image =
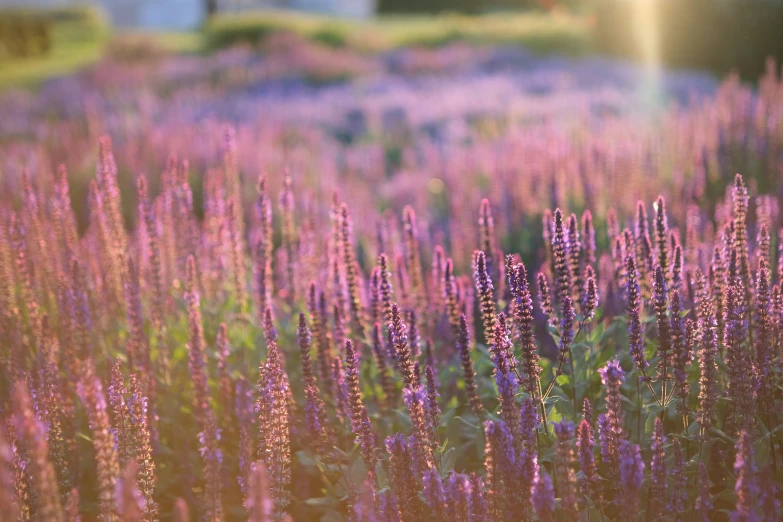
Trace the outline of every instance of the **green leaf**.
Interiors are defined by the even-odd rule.
[[[457,409],[456,406],[450,406],[446,411],[441,414],[440,419],[440,426],[447,426],[451,420],[456,414]],[[465,382],[459,379],[458,383],[461,382]]]
[[[375,467],[375,471],[378,483],[378,485],[381,489],[389,486],[388,478],[384,467],[381,462],[378,462]]]
[[[330,507],[334,505],[335,499],[331,497],[316,497],[312,498],[309,498],[304,501],[305,504],[312,506],[326,507]]]
[[[451,447],[442,455],[441,462],[441,474],[449,473],[452,469],[453,470],[456,463],[457,455],[456,448]]]
[[[473,424],[466,420],[464,417],[460,416],[456,416],[453,420],[459,423],[472,429],[473,430],[479,430],[480,428],[477,424]]]
[[[736,495],[733,489],[725,489],[713,496],[713,501],[724,501],[733,505],[736,503]]]
[[[606,331],[605,323],[599,323],[596,327],[591,330],[587,338],[590,344],[594,344],[600,339],[601,339]]]
[[[549,422],[552,423],[560,422],[563,418],[562,414],[557,408],[553,406],[551,410],[548,412],[547,417]]]
[[[306,452],[301,450],[296,452],[297,458],[302,466],[308,468],[313,468],[317,466],[316,461]]]
[[[351,481],[355,484],[362,484],[367,477],[367,469],[366,465],[361,457],[355,459],[351,466],[349,474]]]

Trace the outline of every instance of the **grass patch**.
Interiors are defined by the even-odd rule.
[[[15,86],[34,87],[47,78],[70,73],[99,59],[110,34],[108,25],[98,10],[88,8],[70,8],[66,9],[54,9],[34,12],[36,16],[43,16],[51,21],[51,49],[46,55],[23,58],[7,57],[0,59],[0,90]],[[0,10],[1,18],[5,10]]]
[[[254,45],[262,43],[271,35],[280,32],[291,32],[308,39],[334,47],[348,46],[366,52],[380,51],[409,46],[436,47],[459,41],[484,45],[520,45],[539,52],[581,54],[589,50],[591,41],[590,26],[585,18],[560,12],[541,12],[497,13],[475,16],[450,14],[401,16],[388,14],[364,21],[338,19],[325,16],[275,11],[255,11],[250,13],[218,15],[207,23],[204,29],[205,48],[212,50],[240,43]]]

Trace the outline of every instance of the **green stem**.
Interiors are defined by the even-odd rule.
[[[637,425],[637,442],[641,444],[641,435],[642,407],[641,384],[637,378],[637,400],[638,404]]]
[[[572,373],[571,378],[571,389],[572,393],[573,409],[574,420],[576,423],[578,415],[577,411],[576,386],[576,378],[574,362],[573,355],[571,347],[569,347],[569,356]]]
[[[543,393],[542,400],[546,399],[549,395],[555,384],[556,379],[561,373],[562,368],[563,360],[561,359],[558,365],[558,367],[552,380],[548,386],[546,393]],[[580,324],[580,326],[577,331],[574,337],[574,343],[577,340],[579,335],[582,331],[584,324]],[[572,366],[573,369],[573,363]]]
[[[548,432],[547,421],[548,423],[545,406],[544,399],[543,395],[541,395],[541,384],[539,379],[538,383],[538,387],[540,398],[541,396],[540,404],[542,415],[542,419],[544,428],[544,432],[546,433]]]
[[[646,374],[645,370],[641,370],[644,380],[648,387],[656,402],[659,406],[663,406],[663,403],[658,399],[657,395],[652,386],[650,380]]]

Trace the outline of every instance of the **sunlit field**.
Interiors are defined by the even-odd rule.
[[[773,60],[756,86],[692,71],[667,72],[654,58],[638,66],[592,56],[541,55],[510,42],[460,38],[430,46],[400,42],[359,49],[306,24],[298,29],[190,55],[144,35],[113,39],[101,60],[84,70],[0,98],[0,521],[235,521],[414,522],[589,521],[779,521],[783,457],[783,224],[779,210],[783,138],[783,85]],[[389,21],[385,38],[399,34]]]

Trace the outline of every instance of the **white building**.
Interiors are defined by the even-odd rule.
[[[124,28],[171,30],[184,30],[195,29],[203,22],[206,15],[207,0],[0,0],[0,7],[49,7],[91,4],[101,6],[114,27]],[[374,15],[376,6],[376,0],[215,0],[219,11],[228,11],[232,12],[267,8],[306,11],[355,18],[364,18]]]

